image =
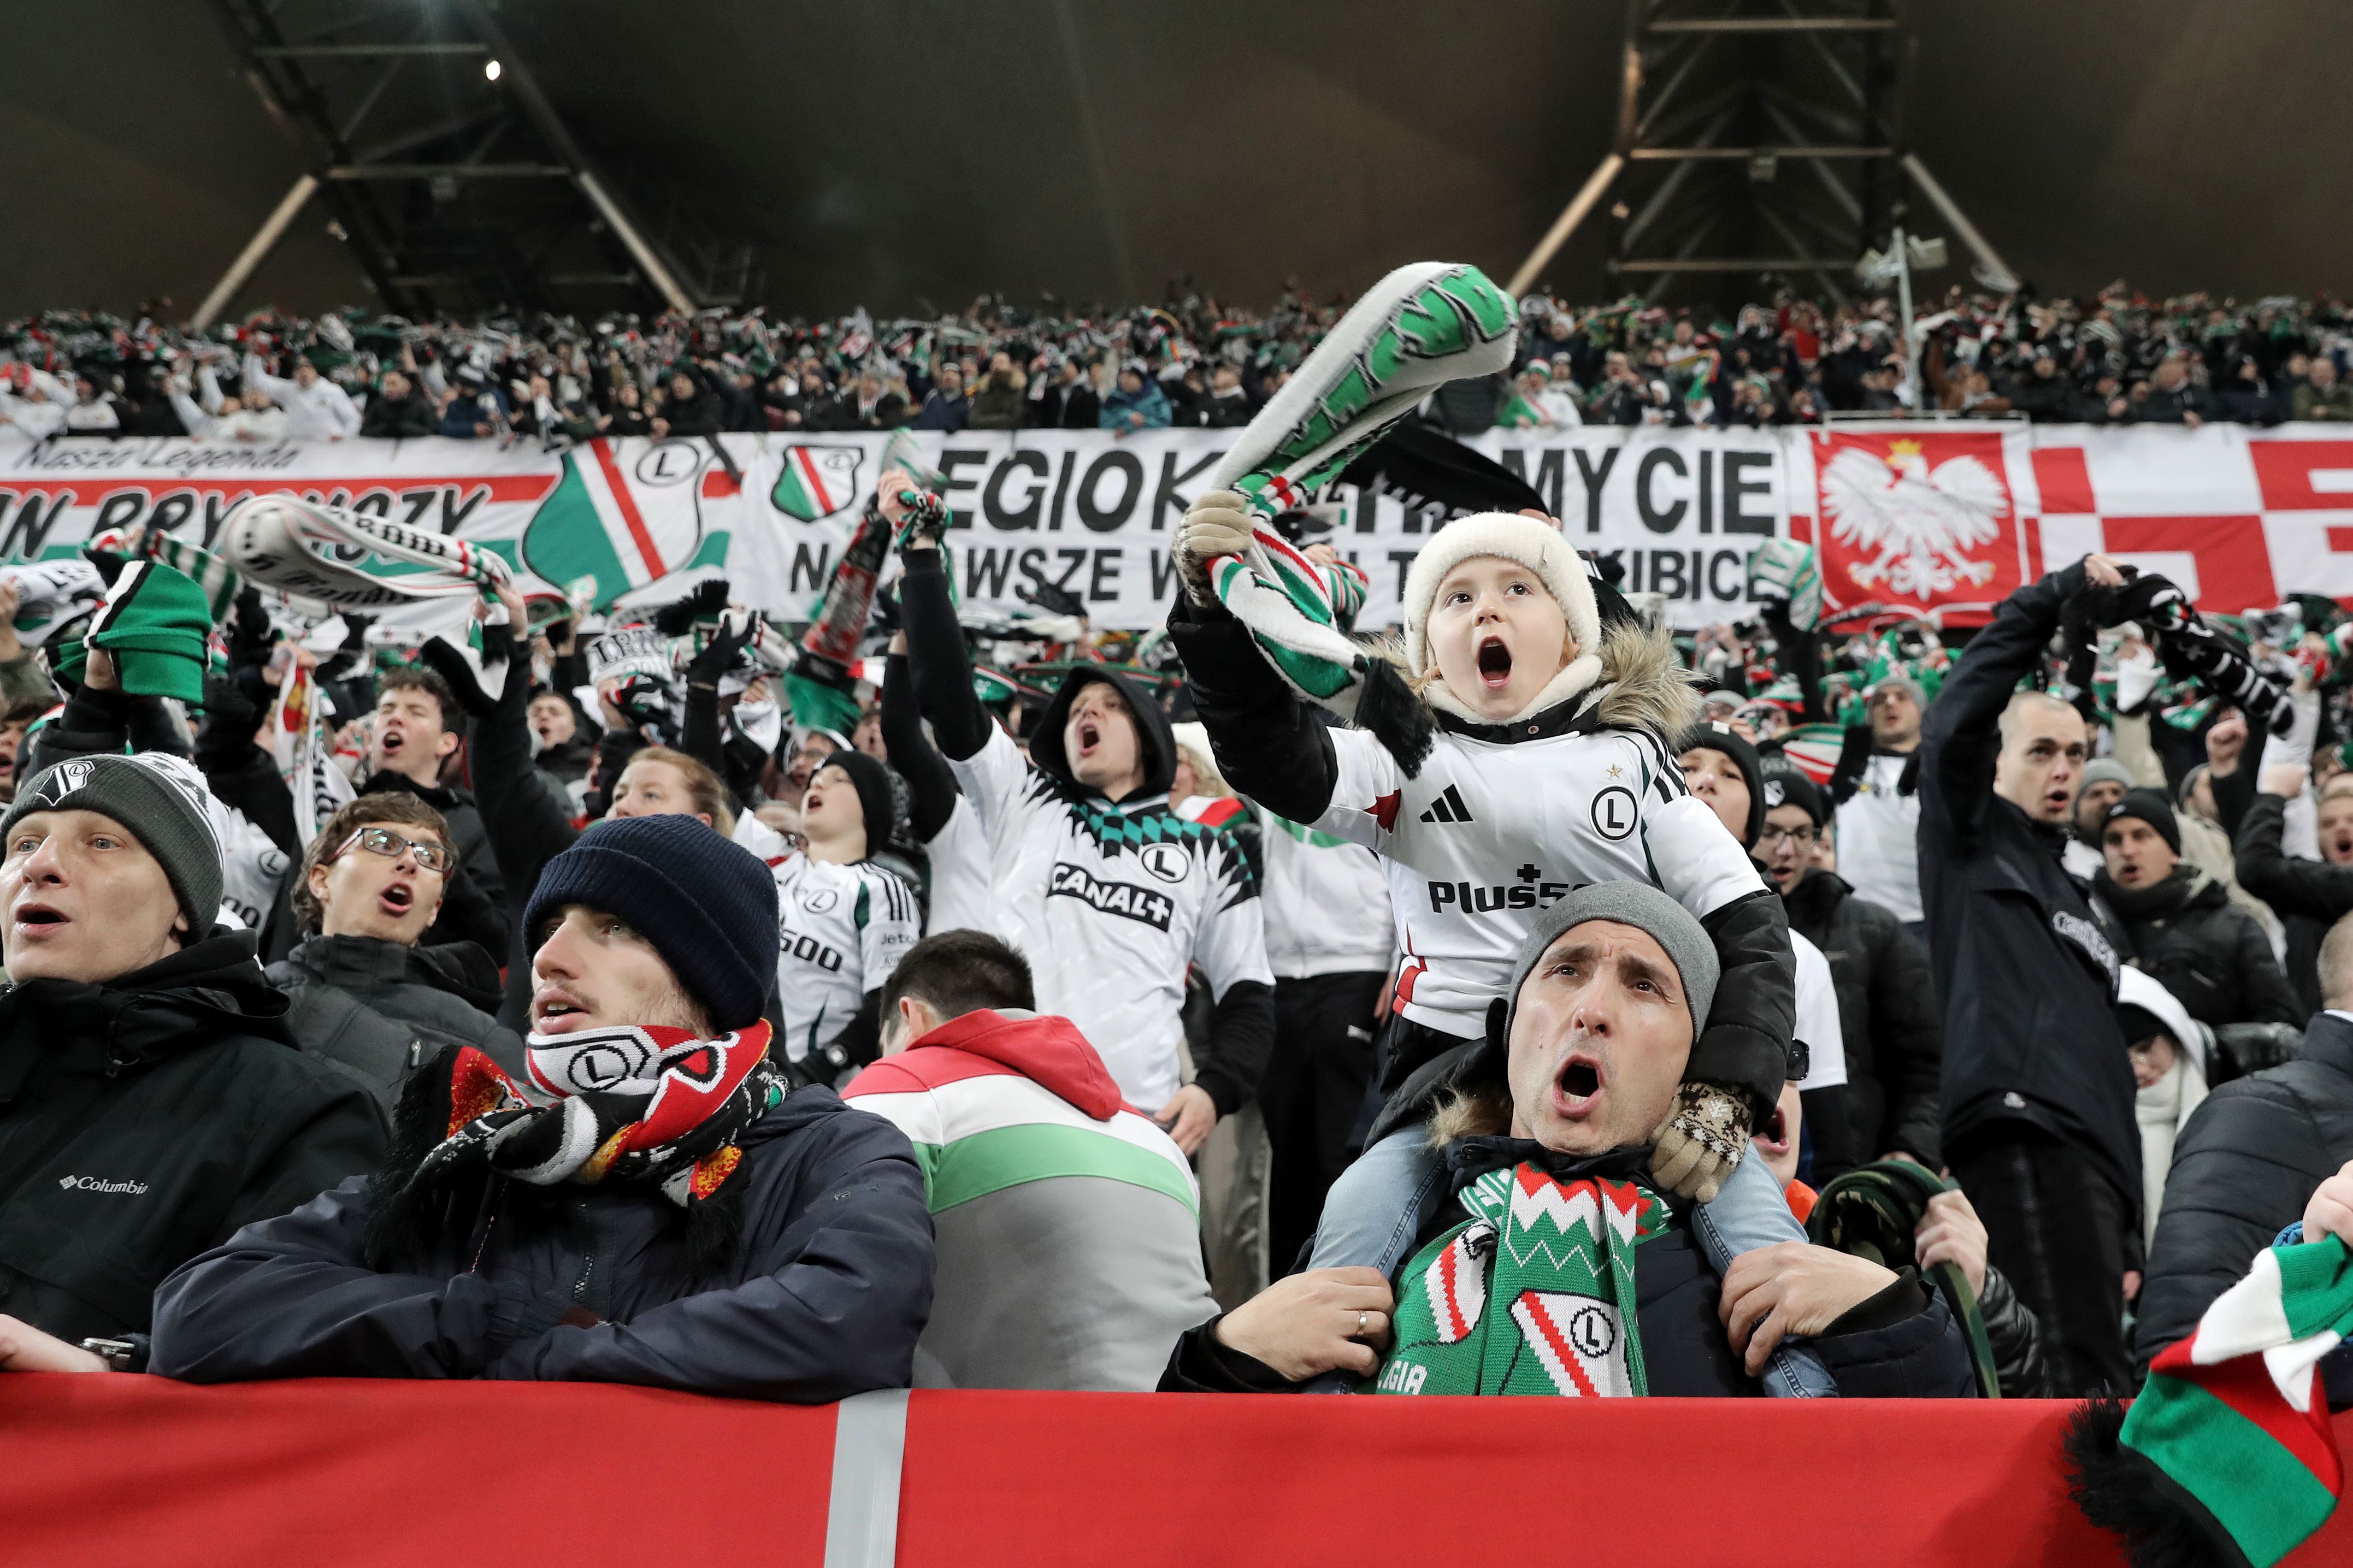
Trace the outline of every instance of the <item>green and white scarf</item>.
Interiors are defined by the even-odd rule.
[[[1430,1243],[1405,1268],[1394,1317],[1395,1346],[1367,1392],[1407,1394],[1542,1394],[1583,1397],[1642,1396],[1648,1385],[1637,1320],[1634,1248],[1665,1228],[1670,1214],[1659,1197],[1639,1184],[1598,1178],[1559,1180],[1530,1162],[1481,1174],[1457,1198],[1472,1218]]]
[[[1397,269],[1367,291],[1244,430],[1215,470],[1210,489],[1240,494],[1254,523],[1250,549],[1209,563],[1210,584],[1222,605],[1246,626],[1271,666],[1302,695],[1374,732],[1412,774],[1428,748],[1430,723],[1393,672],[1357,645],[1346,631],[1363,595],[1362,574],[1332,573],[1309,563],[1269,525],[1273,516],[1314,502],[1352,460],[1439,386],[1453,380],[1497,374],[1509,368],[1517,338],[1514,301],[1475,267],[1422,262]]]
[[[2082,1406],[2066,1439],[2072,1494],[2091,1521],[2123,1536],[2135,1563],[2242,1561],[2253,1568],[2269,1568],[2324,1524],[2335,1510],[2344,1477],[2318,1363],[2353,1334],[2353,1253],[2335,1236],[2271,1247],[2257,1256],[2249,1273],[2214,1300],[2190,1334],[2158,1352],[2128,1414],[2113,1399]]]

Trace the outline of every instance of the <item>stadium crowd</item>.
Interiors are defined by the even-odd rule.
[[[2126,1393],[2284,1226],[2353,1236],[2353,622],[2325,599],[2234,622],[2197,616],[2170,584],[2092,555],[2017,592],[1963,647],[1922,622],[1822,626],[1774,587],[1804,571],[1806,546],[1778,541],[1754,562],[1764,616],[1681,638],[1651,622],[1538,511],[1464,516],[1423,548],[1352,727],[1303,699],[1206,576],[1247,523],[1224,491],[1192,504],[1168,626],[1140,647],[1067,621],[1018,668],[976,671],[995,627],[965,625],[943,555],[944,507],[902,471],[883,476],[809,626],[777,629],[711,583],[639,621],[485,592],[479,638],[390,644],[248,587],[216,606],[197,562],[131,537],[90,548],[104,604],[28,647],[42,578],[0,584],[0,1367],[150,1371],[199,1382],[309,1375],[594,1379],[807,1402],[883,1387],[1954,1396]],[[272,734],[296,719],[332,740],[318,764],[285,764]],[[1287,520],[1342,605],[1353,570]]]
[[[592,437],[777,430],[1228,427],[1242,426],[1281,386],[1344,309],[1294,287],[1269,311],[1233,309],[1180,281],[1160,307],[1070,312],[1051,300],[1024,310],[991,296],[954,315],[878,322],[866,311],[822,321],[711,310],[690,319],[504,317],[465,325],[346,310],[310,320],[267,312],[199,334],[172,324],[169,300],[131,318],[55,311],[0,327],[0,423],[32,437],[186,436],[254,442],[349,437],[535,439],[556,445]],[[1451,384],[1433,414],[1453,434],[1586,424],[1813,425],[1834,414],[1925,413],[2099,425],[2353,419],[2347,310],[2328,297],[2236,301],[2196,294],[2154,302],[2120,282],[2085,299],[1971,295],[1958,289],[1916,320],[1917,385],[1889,299],[1821,304],[1786,292],[1723,318],[1711,307],[1650,307],[1638,298],[1580,308],[1539,293],[1523,302],[1524,331],[1512,372]]]
[[[1367,585],[1296,509],[1255,533],[1250,500],[1218,489],[1186,509],[1165,625],[1103,635],[1050,593],[1018,633],[960,602],[942,499],[900,454],[876,482],[806,625],[779,626],[709,579],[646,611],[535,595],[451,546],[463,609],[430,636],[376,624],[397,573],[319,603],[246,582],[192,542],[131,529],[0,583],[0,1370],[147,1371],[197,1383],[312,1375],[597,1380],[807,1403],[903,1385],[1148,1391],[1965,1397],[2129,1394],[2280,1235],[2353,1236],[2353,616],[2314,595],[2240,618],[2200,615],[2167,579],[2089,554],[2015,592],[1973,632],[1908,618],[1823,621],[1810,545],[1771,539],[1748,562],[1756,622],[1672,633],[1503,467],[1453,447],[1427,500],[1451,515],[1409,563],[1396,628],[1354,627]],[[470,439],[796,428],[1245,426],[1337,319],[1297,295],[1261,319],[1191,298],[1097,325],[981,304],[952,321],[772,326],[761,317],[459,327],[261,317],[211,341],[142,321],[20,323],[1,413],[45,437],[187,429],[248,441],[437,433]],[[1924,386],[1956,413],[2155,420],[2327,415],[2345,344],[2335,306],[2145,304],[2116,291],[2089,301],[1963,300],[1925,321]],[[1431,382],[1417,442],[1504,424],[1801,419],[1908,395],[1879,308],[1750,307],[1734,321],[1534,300],[1495,377]]]

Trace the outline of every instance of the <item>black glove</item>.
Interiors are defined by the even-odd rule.
[[[460,706],[470,715],[478,719],[489,717],[497,708],[496,699],[484,693],[475,674],[462,655],[445,639],[437,637],[427,639],[418,651],[420,658],[446,681]]]
[[[275,635],[259,588],[249,585],[239,591],[226,629],[232,665],[266,664],[275,643]]]
[[[668,727],[671,721],[669,703],[661,683],[644,677],[634,677],[626,681],[610,695],[614,705],[632,727],[642,730],[649,726]]]
[[[2109,591],[2113,596],[2104,607],[2103,625],[2111,626],[2127,622],[2137,623],[2151,637],[2183,626],[2192,619],[2194,614],[2186,595],[2168,578],[2158,574],[2137,574],[2121,588]]]
[[[691,687],[715,687],[721,677],[732,668],[745,647],[755,642],[764,621],[759,612],[727,612],[723,616],[721,625],[709,642],[689,663],[686,673]]]
[[[697,621],[715,619],[727,608],[730,584],[724,579],[712,579],[699,584],[690,595],[658,610],[653,618],[654,628],[665,637],[677,637],[687,633]]]

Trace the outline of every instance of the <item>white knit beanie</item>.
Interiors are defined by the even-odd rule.
[[[1549,522],[1520,515],[1496,512],[1470,515],[1448,524],[1414,557],[1403,594],[1407,658],[1415,677],[1429,672],[1427,629],[1436,593],[1445,575],[1463,561],[1479,556],[1497,556],[1531,569],[1560,605],[1580,658],[1598,657],[1600,640],[1599,612],[1584,563],[1558,529]]]

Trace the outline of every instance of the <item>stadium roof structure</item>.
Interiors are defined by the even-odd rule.
[[[810,0],[286,0],[270,9],[287,31],[367,23],[311,42],[485,43],[461,30],[477,11],[503,35],[501,80],[487,82],[480,55],[307,64],[341,79],[332,110],[345,121],[385,81],[349,150],[443,168],[443,220],[474,213],[572,309],[653,302],[663,292],[575,175],[587,168],[690,297],[761,299],[791,312],[950,309],[992,289],[1016,300],[1142,302],[1180,273],[1223,298],[1271,303],[1291,275],[1323,294],[1359,288],[1396,262],[1444,255],[1510,276],[1617,140],[1626,31],[1622,0],[1472,0],[1440,9],[1405,0],[1199,0],[1147,8],[1053,0],[875,0],[851,6]],[[2220,0],[1983,0],[1966,7],[1888,0],[1918,49],[1904,88],[1904,139],[2009,268],[2049,291],[2087,291],[2123,273],[2151,291],[2302,292],[2349,283],[2353,140],[2331,133],[2330,108],[2353,69],[2353,16],[2331,0],[2248,7]],[[383,295],[339,201],[413,202],[432,221],[433,180],[332,179],[314,129],[253,85],[257,61],[224,13],[262,0],[26,7],[0,64],[0,134],[11,147],[13,212],[34,216],[0,265],[0,315],[65,305],[117,309],[167,293],[189,314],[306,173],[322,184],[223,310],[371,303]],[[1614,194],[1541,270],[1561,294],[1602,300],[1621,290],[1609,263],[1672,257],[1622,247],[1620,231],[1646,198],[1634,185]],[[487,153],[462,138],[388,153],[386,145],[494,101],[507,128]],[[1891,189],[1963,264],[1978,259],[1908,179]],[[1803,159],[1777,159],[1770,190],[1836,206]],[[1842,11],[1861,0],[1718,0],[1725,13]],[[1810,146],[1767,122],[1720,132],[1727,148]],[[1806,246],[1789,258],[1835,260],[1848,248],[1782,215]],[[568,157],[519,99],[529,82],[579,154]],[[472,309],[475,292],[437,284],[408,308]],[[469,158],[565,171],[497,175],[448,170]],[[1744,157],[1686,177],[1744,182],[1763,172]],[[456,269],[418,247],[412,278]],[[1710,286],[1687,269],[1672,287],[1696,297]]]

